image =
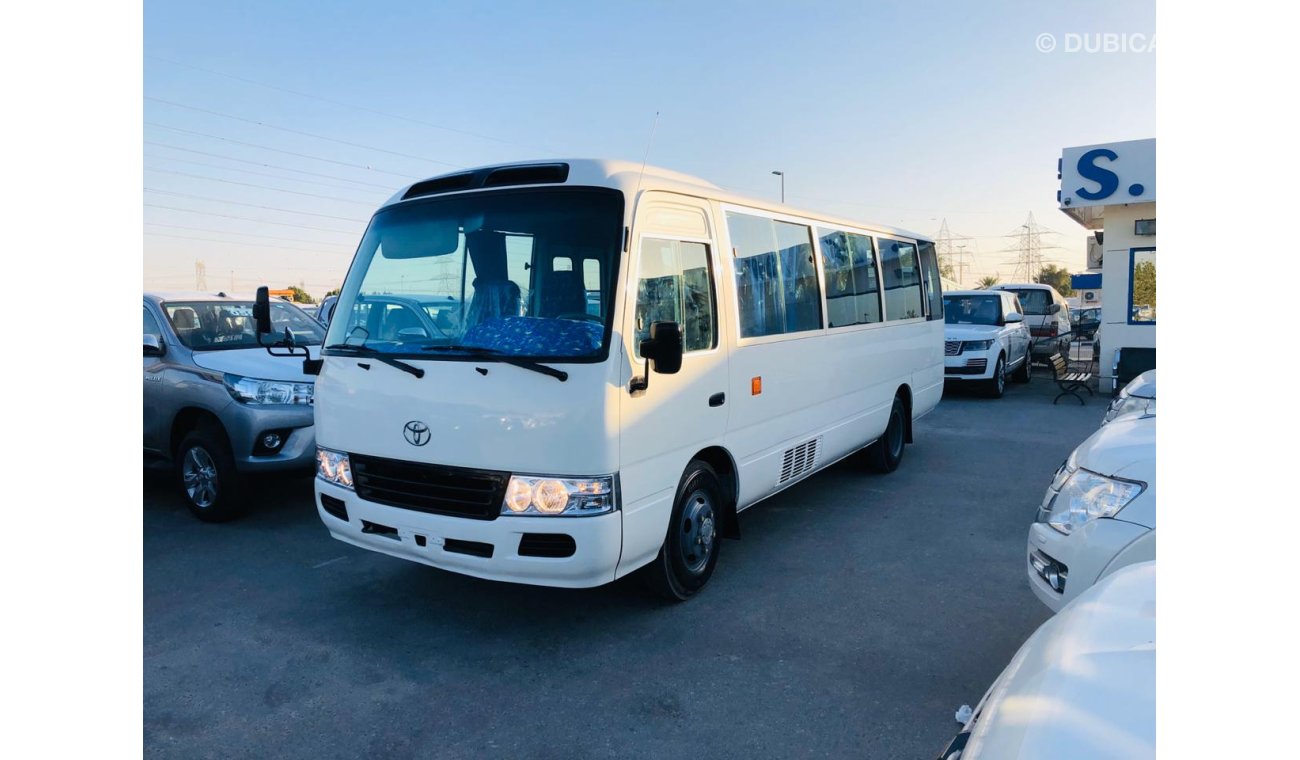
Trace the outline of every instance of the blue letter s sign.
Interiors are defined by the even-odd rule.
[[[1099,148],[1084,153],[1077,162],[1077,170],[1079,175],[1098,184],[1099,190],[1094,192],[1082,187],[1075,190],[1076,194],[1088,200],[1099,200],[1110,196],[1118,189],[1119,177],[1115,172],[1095,165],[1095,161],[1100,158],[1104,158],[1110,161],[1114,161],[1119,157],[1114,151],[1104,148]]]

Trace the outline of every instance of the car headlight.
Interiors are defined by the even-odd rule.
[[[1112,402],[1103,420],[1103,425],[1121,416],[1126,416],[1132,414],[1138,414],[1144,417],[1155,416],[1156,399],[1137,396],[1120,396]]]
[[[604,514],[617,509],[614,476],[603,476],[587,478],[555,478],[543,476],[514,475],[510,479],[501,509],[501,515],[581,516]]]
[[[294,404],[311,405],[314,401],[314,384],[310,382],[292,382],[268,380],[245,377],[227,373],[223,378],[226,389],[235,400],[249,404]]]
[[[353,489],[353,479],[348,454],[327,449],[317,447],[317,476],[329,483],[349,489]]]
[[[991,340],[963,341],[962,348],[963,351],[982,351],[990,349],[995,341]]]
[[[1106,477],[1084,469],[1078,469],[1066,477],[1051,505],[1047,521],[1053,528],[1068,535],[1076,528],[1096,519],[1113,517],[1145,489],[1146,483]]]

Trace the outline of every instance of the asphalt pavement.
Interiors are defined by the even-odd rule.
[[[235,523],[208,526],[191,518],[166,475],[144,474],[144,737],[147,756],[184,758],[485,757],[520,758],[932,758],[958,728],[952,716],[961,703],[974,704],[1028,635],[1049,616],[1027,587],[1023,557],[1028,524],[1057,465],[1099,424],[1106,401],[1051,403],[1056,388],[1041,370],[1029,386],[1009,384],[1005,398],[993,401],[952,389],[935,411],[920,421],[898,472],[869,476],[857,460],[846,460],[742,514],[742,540],[724,542],[717,570],[705,592],[683,605],[649,598],[634,578],[591,590],[559,590],[476,580],[350,547],[330,538],[313,508],[310,477],[257,480],[250,514]]]

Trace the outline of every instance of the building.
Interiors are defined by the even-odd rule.
[[[1155,259],[1156,255],[1156,140],[1147,139],[1065,148],[1057,167],[1061,185],[1056,197],[1061,211],[1095,235],[1088,245],[1088,270],[1075,278],[1071,285],[1080,292],[1081,307],[1088,292],[1101,304],[1099,388],[1108,392],[1155,365],[1156,337]]]

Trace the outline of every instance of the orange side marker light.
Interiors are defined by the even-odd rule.
[[[751,395],[760,395],[762,392],[762,380],[761,376],[756,376],[751,379]]]

